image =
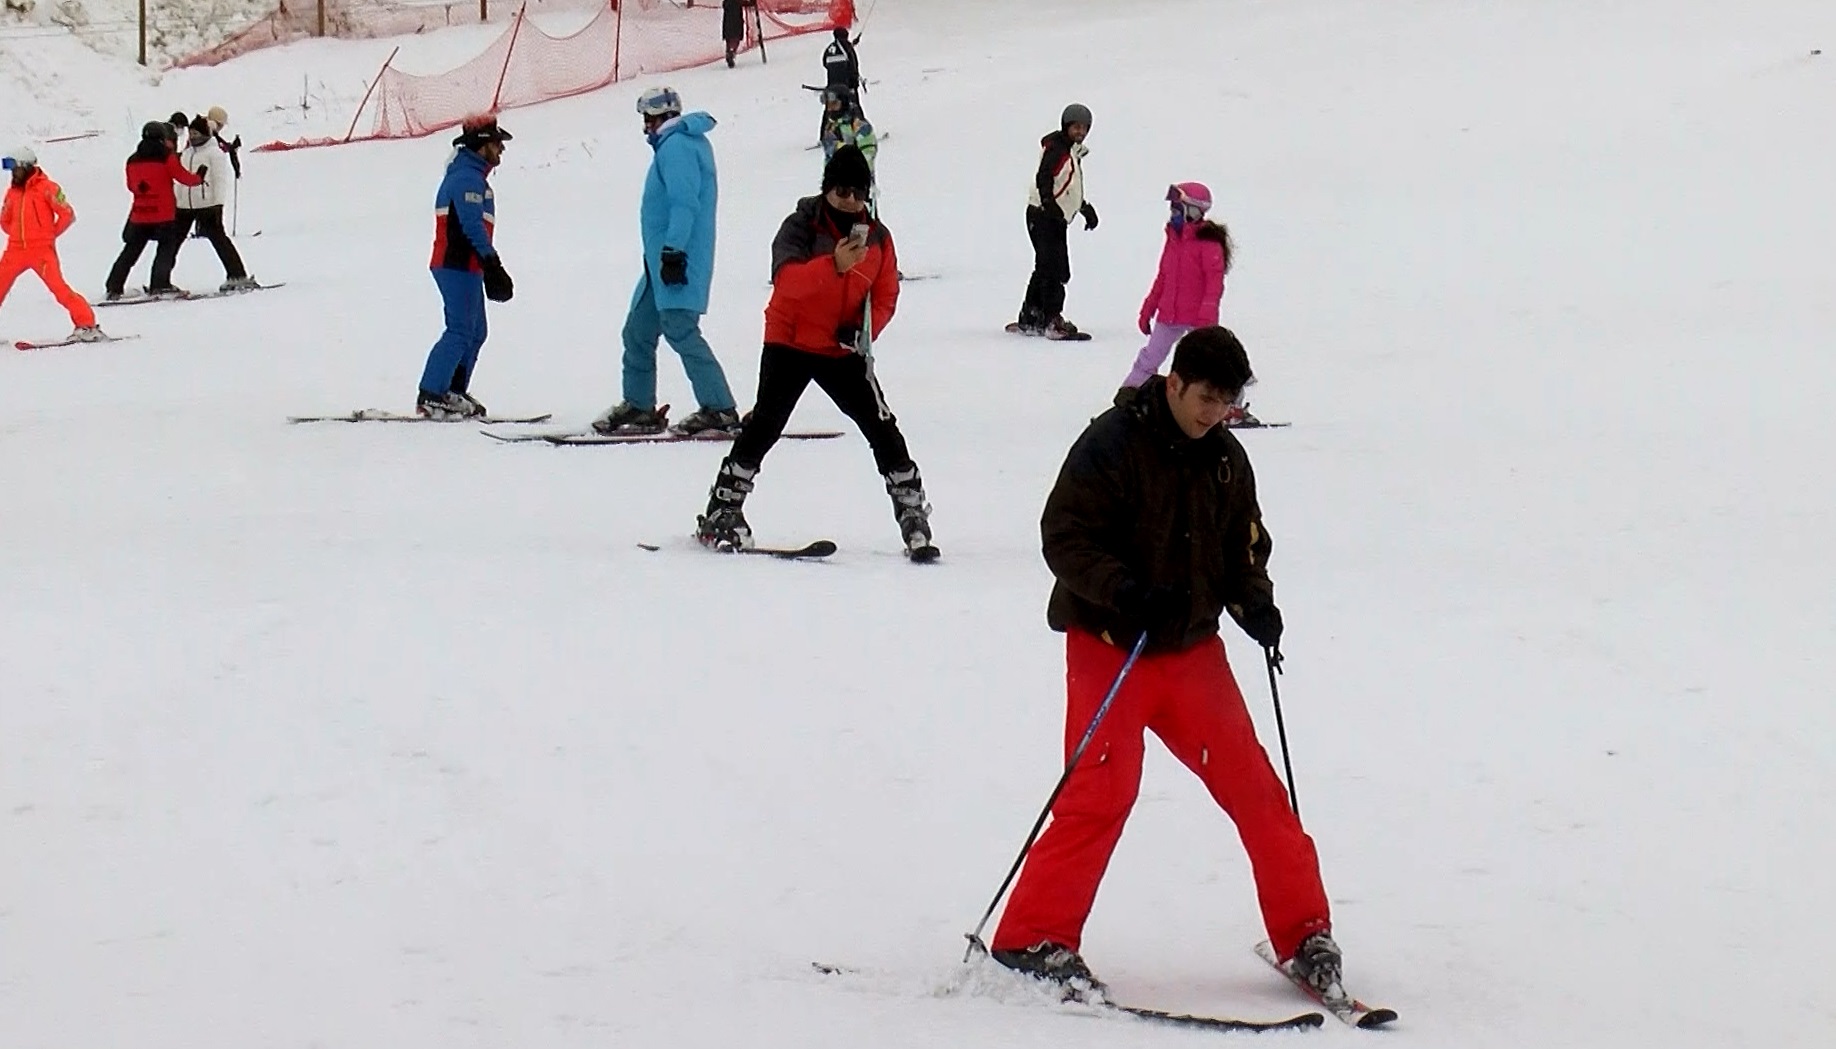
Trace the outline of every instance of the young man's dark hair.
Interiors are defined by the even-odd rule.
[[[1175,349],[1171,371],[1186,383],[1206,383],[1221,393],[1238,393],[1254,379],[1245,347],[1233,332],[1221,326],[1212,326],[1193,330],[1181,338]]]

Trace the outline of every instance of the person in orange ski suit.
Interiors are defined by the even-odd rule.
[[[4,228],[8,242],[0,258],[0,302],[4,302],[17,278],[27,271],[35,272],[71,317],[78,339],[101,334],[91,305],[65,282],[56,250],[56,240],[71,228],[77,216],[59,186],[42,171],[32,150],[19,147],[0,160],[11,177],[0,212],[0,228]]]

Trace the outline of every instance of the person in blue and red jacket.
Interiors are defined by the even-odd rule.
[[[142,140],[126,164],[126,184],[134,198],[122,235],[124,246],[109,273],[105,286],[107,300],[123,298],[127,278],[148,243],[157,243],[148,295],[183,295],[182,291],[170,283],[181,241],[176,222],[177,206],[174,182],[191,187],[202,185],[205,177],[186,170],[178,157],[171,125],[156,120],[143,126]]]
[[[873,179],[871,167],[857,146],[840,147],[825,166],[821,195],[802,199],[782,224],[772,246],[773,292],[768,303],[756,403],[717,474],[705,514],[698,519],[697,538],[708,548],[726,551],[752,546],[752,535],[741,509],[765,456],[781,436],[802,393],[812,381],[863,431],[882,475],[909,555],[916,562],[936,559],[922,479],[872,370],[872,343],[892,320],[899,296],[897,260],[891,232],[868,211]]]
[[[514,137],[499,126],[494,115],[468,117],[453,144],[455,148],[436,196],[435,211],[436,225],[430,269],[443,301],[445,330],[429,354],[419,386],[416,411],[422,416],[443,421],[486,416],[486,407],[469,394],[469,383],[487,333],[485,301],[509,302],[515,289],[493,245],[495,214],[494,193],[486,178],[501,161],[505,144]]]

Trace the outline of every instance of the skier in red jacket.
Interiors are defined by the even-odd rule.
[[[768,304],[756,403],[718,472],[705,513],[698,520],[697,537],[712,550],[750,548],[753,536],[741,510],[765,455],[781,436],[801,395],[812,381],[863,431],[883,477],[910,559],[929,562],[938,556],[929,524],[929,508],[919,472],[872,370],[871,343],[892,319],[900,293],[893,237],[869,212],[873,172],[858,146],[838,148],[824,169],[821,195],[804,198],[783,222],[773,244],[773,292]]]
[[[177,226],[177,204],[174,182],[193,187],[204,184],[204,176],[184,169],[175,149],[176,133],[168,123],[154,121],[144,125],[141,142],[126,164],[126,183],[134,200],[122,236],[124,246],[107,277],[106,291],[109,301],[122,299],[127,278],[149,241],[157,244],[148,294],[158,296],[177,296],[185,294],[170,283],[180,244]]]
[[[20,146],[0,160],[10,178],[0,210],[0,224],[7,238],[4,253],[0,253],[0,302],[4,301],[19,276],[26,272],[36,273],[71,317],[75,329],[71,338],[78,341],[102,341],[105,337],[88,302],[64,281],[55,243],[75,224],[76,216],[62,189],[39,168],[35,152]]]

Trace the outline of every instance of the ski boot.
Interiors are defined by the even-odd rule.
[[[639,435],[660,434],[666,429],[667,419],[665,410],[640,408],[622,400],[593,420],[591,426],[594,431],[602,435]]]
[[[478,418],[485,414],[483,406],[455,392],[437,393],[421,390],[417,395],[416,410],[417,414],[430,420],[447,422]]]
[[[70,338],[77,342],[91,343],[107,341],[109,337],[102,330],[99,325],[91,325],[87,326],[79,326],[74,329]]]
[[[1320,931],[1308,936],[1298,947],[1290,965],[1292,973],[1326,999],[1339,999],[1347,996],[1342,986],[1342,951],[1327,931]]]
[[[909,558],[913,561],[922,563],[936,560],[942,552],[933,544],[929,518],[932,507],[927,503],[918,468],[914,462],[884,475],[887,492],[893,503],[894,511]]]
[[[714,436],[718,434],[737,435],[741,421],[736,409],[712,409],[702,408],[669,427],[669,433],[679,436]]]
[[[1107,986],[1096,978],[1082,958],[1070,948],[1052,942],[1043,942],[1030,948],[1021,949],[993,950],[989,956],[997,963],[1011,970],[1063,988],[1066,1000],[1086,1001],[1093,997],[1100,999],[1107,996]]]
[[[758,469],[734,462],[730,457],[722,461],[715,483],[711,488],[706,512],[697,519],[696,539],[705,547],[720,552],[734,552],[752,547],[754,542],[750,528],[743,515],[743,503],[753,488]]]
[[[228,293],[254,290],[261,287],[254,277],[250,276],[228,278],[220,285],[218,290],[222,293]]]
[[[186,297],[190,294],[185,290],[169,284],[161,287],[148,286],[143,290],[147,296],[158,299],[181,299]]]
[[[1046,339],[1053,341],[1081,341],[1088,338],[1077,326],[1060,316],[1051,318],[1044,326],[1042,333]]]

